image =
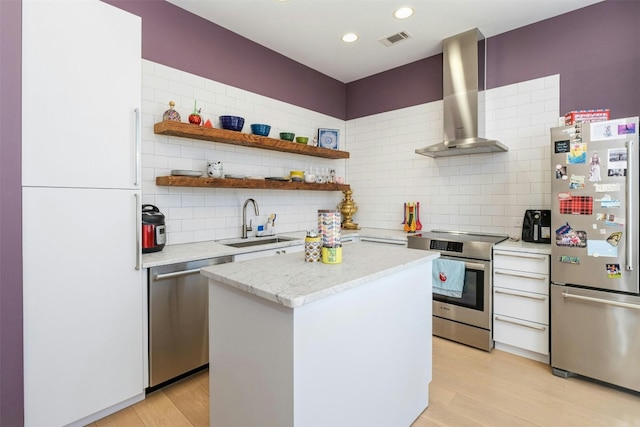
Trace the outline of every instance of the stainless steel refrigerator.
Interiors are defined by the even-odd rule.
[[[556,231],[552,239],[551,280],[551,363],[554,374],[565,377],[576,374],[640,392],[640,292],[638,270],[639,183],[638,117],[552,128],[551,130],[552,192],[552,230]]]

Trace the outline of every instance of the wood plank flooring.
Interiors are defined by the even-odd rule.
[[[579,378],[564,379],[551,375],[550,366],[498,350],[488,353],[435,337],[433,341],[433,379],[430,386],[430,405],[410,427],[453,426],[482,426],[605,427],[640,426],[640,394],[623,391]],[[186,379],[148,395],[145,400],[89,425],[93,427],[124,427],[188,426],[209,427],[208,398],[208,371],[203,371]]]

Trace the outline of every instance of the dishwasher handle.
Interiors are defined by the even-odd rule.
[[[202,269],[199,268],[195,269],[185,270],[181,271],[168,273],[158,274],[154,274],[153,276],[153,280],[155,281],[179,277],[196,274],[199,274],[201,270]]]

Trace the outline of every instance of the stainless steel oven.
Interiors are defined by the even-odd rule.
[[[463,290],[461,298],[433,294],[433,335],[445,338],[490,352],[494,345],[492,335],[492,248],[494,244],[506,239],[507,235],[482,234],[448,231],[432,231],[408,236],[408,248],[438,251],[442,258],[464,262],[465,269]]]

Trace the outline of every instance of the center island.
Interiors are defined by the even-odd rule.
[[[409,426],[428,406],[429,386],[432,376],[431,317],[432,313],[431,262],[440,254],[377,243],[361,242],[344,245],[341,264],[306,263],[302,252],[206,267],[200,271],[209,279],[210,426],[338,427],[377,426]]]

